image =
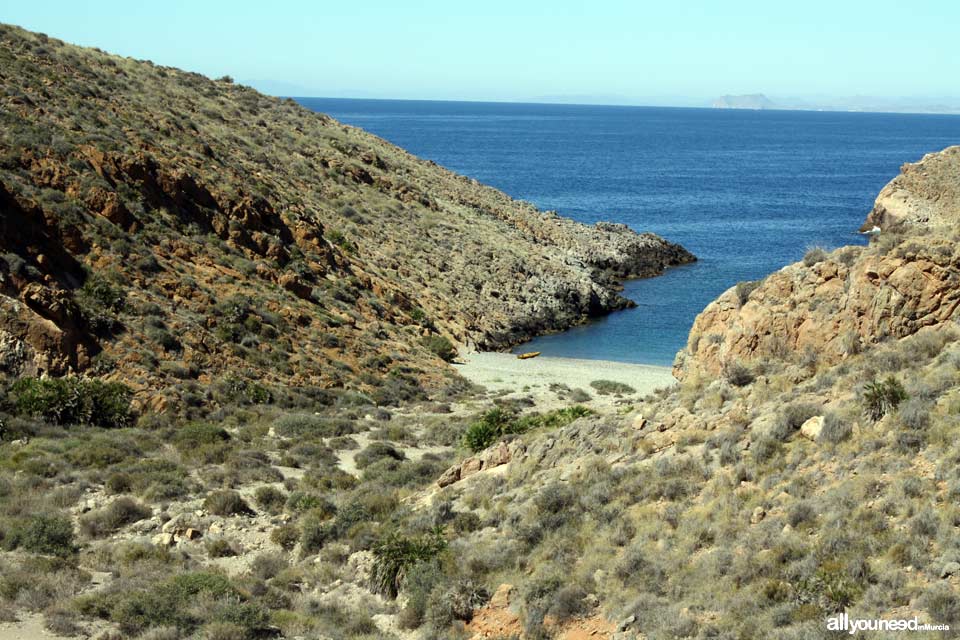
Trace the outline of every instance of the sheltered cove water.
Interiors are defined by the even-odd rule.
[[[301,104],[372,132],[417,154],[539,206],[585,222],[604,220],[626,223],[638,231],[652,231],[691,250],[700,262],[669,270],[661,277],[625,282],[625,294],[639,306],[559,334],[544,336],[518,348],[551,356],[669,365],[684,343],[693,320],[708,302],[739,281],[757,279],[801,258],[809,246],[835,247],[867,241],[856,233],[879,190],[895,175],[904,161],[913,161],[960,138],[960,116],[782,111],[751,111],[633,107],[301,98]]]

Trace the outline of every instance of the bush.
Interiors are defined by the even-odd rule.
[[[914,430],[922,431],[928,428],[930,424],[930,420],[929,403],[917,398],[911,398],[904,401],[899,408],[899,418],[904,427]]]
[[[871,382],[865,386],[862,399],[864,413],[866,417],[874,421],[878,420],[888,413],[896,409],[908,396],[902,384],[892,375],[882,382]]]
[[[355,455],[355,464],[358,469],[363,469],[383,459],[390,459],[400,461],[407,459],[405,454],[397,449],[391,444],[384,442],[374,442]]]
[[[470,425],[464,435],[464,442],[471,451],[476,452],[483,450],[504,434],[508,432],[508,428],[514,418],[513,414],[499,407],[490,410],[483,414],[480,419]]]
[[[374,561],[370,577],[371,589],[377,593],[395,599],[401,588],[407,571],[417,564],[435,559],[447,546],[441,530],[437,529],[430,533],[416,538],[402,536],[397,533],[390,534],[373,548]]]
[[[803,262],[806,267],[811,267],[820,262],[824,261],[828,255],[824,249],[820,247],[813,247],[808,249],[803,258]]]
[[[960,601],[952,586],[944,582],[933,584],[920,598],[920,604],[928,613],[935,623],[947,624],[954,629],[960,622]]]
[[[738,283],[735,287],[735,291],[741,306],[743,306],[748,300],[751,293],[759,287],[762,282],[760,279],[755,281],[743,281]]]
[[[447,362],[452,362],[458,354],[456,349],[452,343],[445,337],[437,335],[425,336],[420,343],[432,353]]]
[[[220,490],[208,494],[203,503],[203,508],[210,513],[220,516],[245,515],[254,515],[254,512],[247,503],[236,491],[228,490]]]
[[[193,423],[180,428],[173,436],[173,442],[177,449],[186,457],[212,463],[225,463],[229,451],[231,436],[226,430],[215,425],[204,423]]]
[[[80,520],[80,528],[87,535],[93,537],[101,537],[115,532],[124,526],[148,517],[152,514],[151,509],[128,497],[119,497],[106,507],[83,516]]]
[[[781,440],[786,440],[795,432],[810,418],[816,415],[820,412],[820,407],[814,404],[808,403],[791,403],[785,407],[781,412],[772,434]]]
[[[635,393],[635,389],[627,384],[615,381],[601,379],[590,382],[590,386],[600,395],[618,395]]]
[[[92,425],[112,428],[126,426],[132,418],[130,408],[131,390],[123,384],[114,382],[106,383],[99,380],[89,380],[73,377],[39,379],[31,378],[21,378],[11,387],[10,395],[17,414],[40,417],[54,424],[71,424]]]
[[[221,538],[219,539],[208,540],[205,545],[208,557],[213,558],[233,557],[238,555],[238,552],[233,545],[227,540]]]
[[[286,494],[277,488],[270,486],[264,486],[257,489],[254,496],[255,502],[259,508],[271,514],[279,514],[287,500]]]
[[[334,505],[322,497],[302,491],[295,491],[290,494],[285,503],[286,510],[295,513],[304,513],[311,510],[319,509],[331,515],[337,510]]]
[[[472,452],[478,452],[488,447],[505,435],[520,434],[535,428],[543,428],[554,429],[563,427],[580,418],[594,413],[589,409],[579,404],[543,414],[531,414],[517,418],[514,413],[499,407],[489,410],[469,426],[463,436],[464,443]]]
[[[284,415],[276,419],[273,424],[276,433],[281,436],[291,438],[307,436],[336,437],[355,433],[357,429],[355,422],[350,420],[329,418],[311,414],[292,413]]]
[[[742,387],[750,384],[754,381],[755,377],[749,368],[738,362],[727,362],[723,368],[723,375],[727,382],[738,387]]]
[[[295,547],[301,536],[300,528],[293,524],[285,524],[274,528],[271,532],[270,538],[273,543],[288,551]]]
[[[136,635],[151,627],[173,626],[188,634],[204,621],[197,616],[201,612],[213,622],[245,623],[240,626],[265,624],[265,617],[247,604],[239,602],[240,596],[227,577],[216,573],[194,572],[182,574],[144,590],[138,590],[121,594],[117,600],[105,602],[101,610],[127,634]],[[213,605],[198,610],[193,607],[201,597],[213,599]]]
[[[300,553],[304,556],[318,552],[329,541],[334,538],[334,529],[330,519],[330,514],[324,510],[314,510],[306,513],[300,521],[300,542],[301,548]]]
[[[63,516],[42,514],[30,517],[23,529],[20,540],[20,546],[30,552],[64,557],[72,554],[76,551],[73,526],[69,518]]]
[[[833,412],[827,412],[824,416],[822,428],[819,436],[819,440],[832,444],[837,444],[846,440],[852,435],[852,427],[849,422],[843,419]]]

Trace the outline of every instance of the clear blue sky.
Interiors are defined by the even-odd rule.
[[[724,94],[763,92],[772,96],[958,96],[960,71],[960,3],[953,0],[823,1],[731,0],[714,2],[513,0],[459,3],[448,0],[400,0],[229,2],[200,0],[155,2],[74,0],[61,2],[3,0],[0,20],[80,44],[216,76],[226,74],[271,93],[318,96],[514,100],[557,98],[643,103],[688,103]]]

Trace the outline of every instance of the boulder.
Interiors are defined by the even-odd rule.
[[[504,584],[499,585],[489,602],[490,606],[494,608],[507,608],[510,604],[511,596],[514,588],[513,585],[504,583]]]
[[[508,463],[511,459],[511,453],[506,442],[500,442],[485,450],[481,455],[482,468],[487,469]]]
[[[800,428],[801,435],[814,442],[818,440],[823,427],[824,416],[814,416],[803,423]]]
[[[460,479],[463,479],[475,474],[482,470],[483,466],[482,460],[477,457],[469,457],[462,461],[460,468]]]

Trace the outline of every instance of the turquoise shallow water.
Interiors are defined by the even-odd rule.
[[[881,187],[898,173],[901,164],[960,141],[960,116],[733,110],[300,98],[301,104],[368,130],[419,155],[547,209],[590,223],[600,220],[623,222],[640,231],[652,231],[684,245],[701,259],[697,264],[674,269],[662,277],[628,282],[624,290],[639,306],[560,334],[542,337],[521,347],[548,355],[670,365],[697,313],[720,293],[740,280],[756,279],[799,259],[809,246],[833,247],[865,241],[856,232]]]

